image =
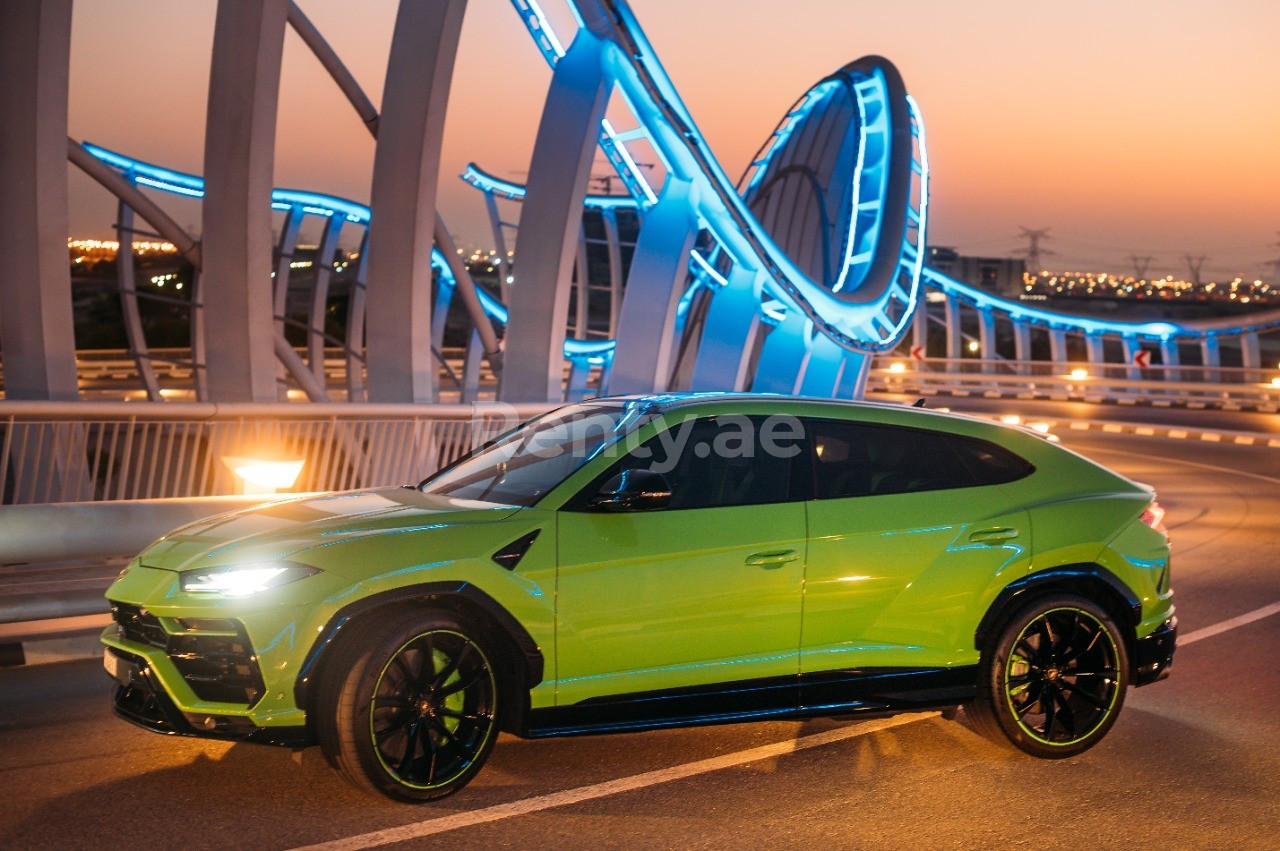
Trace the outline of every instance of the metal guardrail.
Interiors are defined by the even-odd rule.
[[[3,505],[189,497],[240,493],[241,487],[229,465],[231,458],[304,461],[293,489],[301,491],[345,490],[417,481],[440,466],[526,418],[547,409],[547,405],[256,404],[75,402],[65,403],[0,401],[0,483]]]
[[[1084,370],[1091,378],[1110,378],[1156,382],[1179,381],[1203,384],[1255,385],[1260,384],[1271,385],[1273,379],[1280,379],[1280,369],[1249,368],[1230,366],[1152,364],[1146,367],[1123,363],[1076,361],[1065,362],[1046,360],[985,359],[976,357],[964,357],[957,359],[933,358],[918,359],[902,355],[875,357],[873,368],[883,370],[894,369],[896,363],[901,371],[967,375],[973,374],[1069,377],[1073,371]]]
[[[868,378],[868,392],[972,395],[1007,398],[1120,402],[1236,409],[1247,407],[1273,412],[1280,410],[1280,384],[1272,381],[1275,371],[1220,367],[1158,367],[1140,373],[1176,372],[1186,378],[1134,378],[1135,366],[1079,363],[1058,364],[1030,361],[946,361],[931,359],[922,362],[900,359],[878,359]],[[1215,380],[1203,380],[1212,373]]]
[[[0,509],[0,645],[101,629],[106,603],[102,595],[113,571],[102,571],[114,559],[127,559],[173,528],[209,516],[307,492],[395,485],[418,480],[459,455],[551,406],[541,405],[214,404],[210,403],[0,402],[0,478],[4,499]],[[292,491],[273,495],[235,495],[240,487],[225,458],[303,459],[303,469]]]

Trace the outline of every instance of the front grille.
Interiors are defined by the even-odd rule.
[[[123,638],[164,650],[183,678],[199,698],[207,701],[253,705],[263,693],[264,686],[254,650],[242,623],[232,619],[188,619],[179,622],[187,631],[179,633],[169,633],[159,619],[144,608],[128,604],[112,602],[112,614]],[[202,631],[202,628],[215,627],[214,631]]]
[[[112,616],[122,635],[125,639],[161,649],[167,649],[168,634],[155,616],[143,608],[133,605],[111,602]]]

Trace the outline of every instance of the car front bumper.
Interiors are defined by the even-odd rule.
[[[291,747],[301,747],[314,743],[307,726],[284,726],[262,727],[243,714],[222,714],[211,704],[208,712],[183,711],[166,688],[163,677],[151,659],[117,646],[117,641],[111,641],[104,650],[104,665],[108,675],[116,682],[115,713],[124,720],[156,733],[252,742]]]
[[[1134,685],[1141,686],[1162,680],[1168,676],[1170,672],[1176,647],[1178,624],[1176,617],[1170,617],[1147,636],[1137,639],[1135,648],[1136,656],[1134,663]]]

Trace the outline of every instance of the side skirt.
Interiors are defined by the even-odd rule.
[[[530,738],[623,732],[765,720],[796,719],[863,713],[886,713],[948,707],[971,699],[975,694],[977,665],[951,668],[880,668],[832,671],[594,698],[571,705],[531,710],[523,735]]]

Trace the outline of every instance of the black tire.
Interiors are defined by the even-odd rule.
[[[1122,708],[1129,681],[1130,664],[1123,633],[1106,610],[1091,600],[1071,594],[1056,593],[1036,598],[1010,616],[982,652],[976,696],[966,707],[966,714],[979,732],[996,743],[1008,745],[1039,758],[1065,758],[1085,751],[1106,736]]]
[[[446,610],[405,610],[389,618],[372,616],[356,623],[324,670],[313,709],[313,725],[328,762],[359,789],[410,802],[425,802],[449,796],[463,787],[480,771],[497,737],[500,693],[495,654],[483,630]]]

